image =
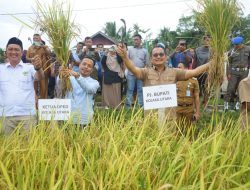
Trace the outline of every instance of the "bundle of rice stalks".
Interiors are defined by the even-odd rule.
[[[75,25],[71,18],[72,16],[72,11],[71,7],[69,3],[60,2],[59,0],[53,0],[51,5],[47,5],[43,4],[38,0],[36,0],[37,9],[36,14],[37,16],[35,22],[36,26],[40,28],[48,37],[50,43],[53,47],[54,52],[56,55],[57,60],[61,63],[62,67],[61,71],[59,74],[61,81],[59,88],[60,94],[58,94],[58,97],[64,97],[66,93],[72,89],[72,87],[69,79],[69,75],[65,74],[65,70],[68,66],[68,62],[70,55],[70,44],[73,39],[78,36],[76,32],[79,32],[79,28]]]
[[[220,91],[220,87],[223,81],[224,73],[224,66],[226,59],[225,53],[227,52],[229,47],[230,41],[229,37],[231,33],[232,28],[239,22],[239,15],[241,11],[240,7],[237,0],[197,0],[199,6],[198,10],[198,22],[203,26],[205,31],[211,35],[212,60],[212,65],[208,72],[208,91],[216,94],[215,99],[219,100],[218,99]],[[219,101],[215,101],[216,106]]]

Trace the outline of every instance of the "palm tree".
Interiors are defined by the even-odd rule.
[[[164,28],[160,30],[160,32],[158,36],[160,42],[164,43],[166,45],[171,49],[175,49],[177,42],[178,41],[176,37],[177,37],[177,35],[176,31],[170,31],[170,29],[166,27],[164,27]]]
[[[121,41],[123,33],[124,35],[124,33],[127,35],[123,36],[124,43],[125,42],[126,42],[130,45],[132,42],[131,36],[131,32],[130,28],[128,31],[125,27],[126,26],[121,26],[118,30],[116,23],[117,22],[106,22],[104,27],[103,28],[103,32],[110,37],[117,41]],[[125,29],[126,31],[126,32],[124,31]]]
[[[144,33],[143,34],[147,33],[150,29],[146,29],[145,31],[145,29],[141,29],[141,28],[137,23],[133,25],[132,29],[133,35],[138,34]]]
[[[104,27],[103,28],[103,32],[110,37],[116,40],[119,40],[119,37],[116,25],[116,22],[106,22]]]

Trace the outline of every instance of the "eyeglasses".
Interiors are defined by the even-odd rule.
[[[161,53],[155,53],[154,52],[153,57],[155,57],[155,58],[159,56],[162,57],[165,55],[162,51]]]

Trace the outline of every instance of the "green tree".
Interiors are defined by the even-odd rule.
[[[162,28],[164,29],[160,29],[160,32],[158,36],[158,41],[159,41],[165,44],[168,48],[172,50],[173,48],[174,50],[178,41],[177,36],[178,36],[176,31],[170,31],[170,29],[166,27]]]
[[[232,32],[232,36],[240,35],[244,38],[246,43],[249,44],[250,42],[250,14],[245,17],[243,16],[240,17],[240,23],[237,25],[233,27]]]
[[[121,40],[124,30],[126,30],[126,35],[124,39],[124,43],[125,42],[129,43],[130,46],[132,42],[131,35],[131,31],[130,29],[128,30],[123,27],[125,26],[122,26],[119,28],[118,29],[115,21],[113,22],[106,22],[104,27],[103,28],[103,32],[110,37],[117,41],[117,42]]]
[[[178,38],[182,38],[186,40],[188,45],[188,46],[193,48],[199,46],[200,41],[205,33],[205,32],[198,23],[196,18],[197,18],[195,14],[194,14],[190,16],[182,16],[179,20],[176,31],[178,35]]]
[[[143,34],[141,33],[146,34],[148,32],[149,32],[150,29],[143,29],[136,23],[137,24],[133,24],[133,26],[131,30],[133,34],[133,35],[138,34]]]
[[[5,60],[4,59],[5,55],[4,57],[4,52],[2,48],[0,48],[0,63],[4,63]]]
[[[103,32],[110,37],[116,40],[119,40],[118,30],[117,29],[116,22],[106,22],[104,27],[103,28]]]

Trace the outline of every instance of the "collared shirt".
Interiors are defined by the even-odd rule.
[[[229,55],[229,67],[232,68],[239,68],[248,67],[248,63],[250,62],[250,47],[248,46],[243,46],[242,48],[238,49],[234,49],[230,50]]]
[[[70,79],[72,86],[72,91],[67,93],[66,98],[71,99],[71,109],[73,116],[73,123],[77,124],[78,123],[83,124],[87,124],[91,122],[93,116],[93,112],[94,98],[93,100],[94,95],[99,87],[99,85],[98,81],[93,79],[90,77],[84,77],[80,76],[80,77],[76,79],[75,77],[71,76]]]
[[[164,85],[165,84],[173,84],[181,80],[185,80],[186,70],[182,70],[178,69],[165,67],[164,71],[160,72],[159,72],[153,67],[149,67],[145,68],[142,68],[141,71],[142,71],[140,77],[139,75],[138,79],[143,81],[144,86]],[[176,112],[175,108],[165,108],[164,110],[165,116],[174,119],[176,118]],[[157,114],[157,110],[145,110],[144,113],[145,116],[150,115],[148,114],[153,113]]]
[[[195,102],[194,101],[195,94],[199,93],[199,86],[198,82],[196,78],[192,78],[185,81],[178,81],[176,85],[177,87],[177,97],[178,105],[191,105]]]
[[[128,49],[128,55],[129,59],[131,59],[135,66],[140,68],[144,68],[147,65],[149,65],[149,55],[146,49],[142,48],[141,48],[132,47]],[[129,70],[128,73],[128,74],[133,75]]]
[[[139,76],[138,80],[143,80],[144,86],[160,85],[167,84],[173,84],[181,80],[185,80],[185,76],[186,72],[187,71],[174,68],[165,67],[164,71],[160,72],[159,72],[153,67],[149,67],[145,68],[142,68],[141,71],[141,76]]]
[[[1,64],[0,67],[0,116],[20,116],[35,115],[35,94],[33,82],[34,82],[36,72],[33,65],[29,64],[25,64],[21,61],[16,67],[12,67],[10,63]]]

